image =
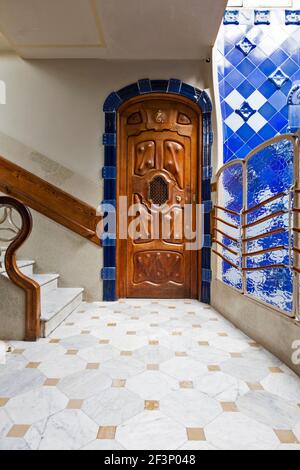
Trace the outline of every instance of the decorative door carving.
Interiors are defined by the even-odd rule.
[[[119,116],[118,195],[128,197],[128,206],[136,204],[139,223],[135,236],[118,241],[117,254],[118,293],[119,297],[146,298],[197,298],[199,281],[199,252],[189,251],[186,244],[192,241],[185,238],[184,227],[185,204],[195,204],[199,202],[201,171],[199,167],[201,160],[199,153],[201,138],[199,134],[201,116],[185,98],[168,97],[162,96],[134,99],[121,109]],[[153,220],[155,216],[158,221],[156,233],[153,233]],[[128,221],[129,226],[134,220],[133,216]]]

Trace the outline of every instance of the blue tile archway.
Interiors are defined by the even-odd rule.
[[[102,170],[102,176],[104,180],[104,200],[102,204],[103,210],[107,212],[107,207],[116,208],[116,201],[117,151],[117,113],[120,106],[131,98],[154,93],[163,93],[183,96],[198,104],[203,116],[203,141],[202,176],[203,180],[202,187],[202,199],[204,207],[204,246],[202,250],[202,281],[199,287],[199,300],[206,303],[210,303],[211,265],[211,247],[210,224],[211,198],[211,179],[212,175],[211,158],[211,149],[213,140],[211,120],[212,106],[211,100],[205,91],[200,90],[177,79],[161,80],[142,79],[137,82],[110,94],[105,101],[103,109],[105,116],[105,132],[103,136],[103,143],[105,150],[104,166]],[[104,253],[104,266],[101,272],[101,277],[103,281],[103,301],[116,301],[116,233],[105,234],[102,241]]]

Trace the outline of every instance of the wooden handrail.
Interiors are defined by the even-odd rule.
[[[17,199],[30,208],[40,213],[99,246],[100,242],[96,232],[97,223],[101,220],[96,214],[96,209],[66,192],[2,157],[0,157],[0,191],[12,197]]]
[[[22,223],[20,230],[12,242],[7,248],[5,258],[5,264],[7,275],[11,281],[25,292],[26,300],[25,325],[25,341],[36,341],[40,336],[41,299],[40,287],[38,283],[24,275],[17,266],[16,255],[17,250],[21,247],[28,238],[32,230],[32,217],[29,209],[16,199],[5,197],[0,197],[0,207],[9,207],[17,211],[21,217]]]

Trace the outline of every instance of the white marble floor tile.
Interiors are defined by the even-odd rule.
[[[0,396],[5,398],[12,397],[16,396],[42,386],[45,380],[45,377],[41,371],[36,369],[25,369],[13,372],[0,376]]]
[[[62,378],[80,371],[81,370],[85,369],[86,365],[86,361],[83,360],[76,356],[75,357],[71,356],[62,356],[59,360],[53,359],[55,360],[46,361],[42,362],[39,368],[48,378]]]
[[[81,450],[86,451],[106,451],[110,450],[115,451],[120,451],[125,450],[123,446],[116,441],[114,440],[94,440],[81,449]]]
[[[112,383],[112,379],[109,375],[99,370],[84,370],[68,376],[60,380],[57,386],[59,390],[65,394],[69,399],[84,400],[89,398],[100,393],[105,389],[110,387]]]
[[[170,418],[180,423],[186,428],[204,428],[204,426],[211,422],[223,412],[221,405],[214,399],[196,390],[180,390],[165,396],[160,403],[160,408],[162,412]]]
[[[137,394],[122,388],[110,388],[86,400],[82,408],[84,412],[100,426],[118,426],[126,421],[142,412],[144,409],[144,400]]]
[[[142,362],[136,360],[131,357],[118,357],[104,363],[101,367],[101,371],[107,374],[113,379],[127,379],[138,374],[143,372],[146,367]]]
[[[281,374],[270,374],[261,382],[265,390],[273,394],[277,395],[285,400],[298,404],[300,401],[300,382],[299,378],[285,373]]]
[[[68,398],[55,388],[42,387],[18,396],[11,399],[6,406],[6,411],[15,424],[26,424],[30,425],[38,421],[48,417],[64,409],[68,402]]]
[[[247,416],[255,419],[263,424],[266,424],[274,429],[285,430],[283,429],[290,430],[299,422],[300,424],[300,408],[299,408],[288,403],[279,397],[264,391],[258,391],[254,392],[251,392],[242,397],[237,401],[237,405],[240,411]]]
[[[179,424],[157,411],[146,411],[118,427],[116,435],[116,440],[128,450],[175,450],[185,443],[187,439],[186,430],[183,426]]]
[[[5,439],[0,439],[0,451],[29,451],[30,449],[27,444],[25,440],[17,438],[13,439],[9,438],[3,438]]]
[[[229,375],[222,372],[209,372],[199,377],[194,381],[194,385],[197,390],[210,396],[216,399],[221,402],[236,402],[240,396],[242,396],[248,393],[249,389],[248,385],[244,382],[234,377]]]
[[[187,357],[176,357],[168,361],[161,364],[161,371],[180,381],[189,380],[194,380],[198,376],[202,375],[203,373],[207,372],[207,367],[201,363],[200,363],[194,359]]]
[[[80,449],[97,438],[98,426],[80,410],[65,410],[51,417],[48,421],[44,431],[40,445],[39,450],[76,450]]]
[[[126,383],[126,387],[130,390],[136,393],[140,396],[145,400],[151,400],[158,401],[164,396],[174,390],[177,390],[179,387],[178,381],[171,377],[158,371],[148,370],[139,375],[129,378]]]
[[[10,418],[7,413],[4,409],[0,409],[0,438],[2,438],[6,437],[6,436],[13,424],[12,420]]]
[[[205,434],[209,443],[223,450],[275,450],[280,444],[279,440],[271,428],[245,416],[240,413],[224,413],[205,428]]]

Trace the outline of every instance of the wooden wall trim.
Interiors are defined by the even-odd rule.
[[[100,218],[96,214],[96,209],[82,201],[15,164],[0,156],[0,191],[17,199],[27,206],[92,242],[100,246],[100,241],[96,233],[96,228]]]
[[[25,341],[36,341],[40,336],[41,299],[40,287],[38,283],[24,275],[17,266],[16,255],[17,250],[21,247],[31,234],[32,228],[32,217],[29,209],[20,202],[10,197],[0,197],[0,207],[8,207],[12,208],[19,213],[22,221],[22,225],[20,230],[13,242],[7,247],[5,258],[5,265],[8,277],[13,283],[24,291],[26,296],[25,327]]]

